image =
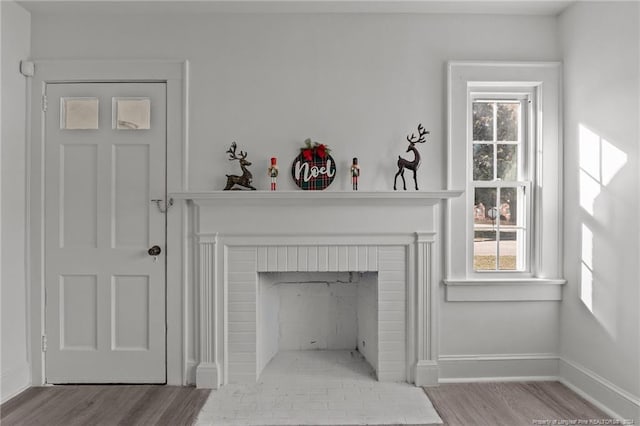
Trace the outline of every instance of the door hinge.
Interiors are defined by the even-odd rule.
[[[42,111],[45,112],[47,111],[48,104],[47,100],[47,96],[46,95],[42,95]]]
[[[46,335],[42,335],[44,336],[41,336],[41,348],[42,352],[46,352],[47,350],[47,339]]]

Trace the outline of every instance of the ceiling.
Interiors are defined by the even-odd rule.
[[[479,14],[536,15],[549,15],[554,16],[560,13],[574,1],[552,0],[508,0],[494,1],[472,0],[459,1],[455,0],[445,1],[415,0],[201,0],[197,1],[183,0],[155,0],[151,1],[125,0],[116,1],[88,0],[63,1],[53,0],[20,0],[20,4],[32,13],[45,15],[52,14],[151,14],[252,13],[392,13]]]

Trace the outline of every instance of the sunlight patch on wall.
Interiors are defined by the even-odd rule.
[[[609,142],[590,129],[580,123],[579,128],[579,159],[580,163],[579,180],[579,197],[581,207],[592,216],[595,214],[594,207],[595,201],[602,191],[602,187],[608,185],[611,181],[613,177],[617,174],[627,161],[627,155]]]
[[[597,134],[581,124],[579,126],[579,146],[580,152],[579,157],[581,170],[597,180],[600,174],[600,138]]]
[[[611,290],[603,288],[604,283],[597,278],[599,274],[594,263],[594,252],[598,243],[598,235],[594,235],[592,229],[599,229],[597,222],[602,221],[602,215],[597,219],[597,201],[618,172],[622,169],[627,162],[627,154],[616,147],[598,134],[582,124],[578,127],[579,145],[579,201],[580,205],[588,215],[584,219],[581,230],[580,291],[580,299],[588,310],[598,317],[600,321],[605,324],[604,318],[609,309],[606,302],[602,296],[608,294]]]
[[[601,181],[604,186],[608,185],[616,174],[620,171],[627,161],[627,154],[620,150],[603,138],[601,147],[602,153],[602,172]]]
[[[583,170],[580,170],[579,182],[580,188],[580,206],[588,213],[592,216],[594,215],[594,207],[595,201],[601,190],[599,182],[594,179],[593,177]]]
[[[581,275],[580,298],[586,307],[593,313],[593,255],[593,233],[584,223],[582,226],[582,244]]]

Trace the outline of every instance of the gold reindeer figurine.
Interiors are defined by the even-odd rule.
[[[236,154],[237,147],[236,142],[233,142],[230,147],[226,152],[230,154],[229,161],[238,160],[243,173],[241,176],[237,175],[226,175],[227,179],[227,182],[224,190],[238,190],[241,188],[234,188],[234,184],[246,188],[253,190],[257,189],[251,185],[252,179],[252,173],[246,168],[252,164],[246,158],[248,154],[244,151],[240,151],[240,158]]]

